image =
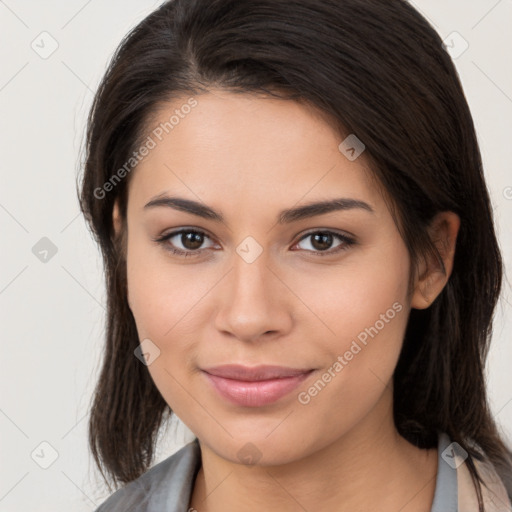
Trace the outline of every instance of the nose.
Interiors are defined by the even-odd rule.
[[[283,336],[291,330],[293,323],[292,309],[293,305],[293,295],[287,288],[279,276],[279,272],[270,267],[265,252],[250,264],[236,254],[234,258],[234,266],[227,276],[220,292],[219,305],[215,320],[215,326],[217,330],[245,342],[255,342],[260,340],[270,338],[274,339]]]

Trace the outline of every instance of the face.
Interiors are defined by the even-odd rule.
[[[153,124],[157,127],[179,111],[171,129],[147,132],[155,144],[131,175],[127,211],[127,269],[129,302],[144,349],[150,355],[148,370],[166,402],[203,443],[225,459],[236,462],[247,458],[270,464],[285,464],[324,449],[364,425],[378,429],[384,414],[389,414],[390,382],[400,351],[410,306],[408,298],[409,255],[380,192],[369,177],[364,152],[354,160],[338,149],[342,139],[327,122],[310,108],[293,101],[216,91],[163,106]],[[337,207],[308,208],[311,204],[337,201]]]

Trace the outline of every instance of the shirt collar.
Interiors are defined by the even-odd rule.
[[[448,435],[443,432],[438,432],[438,464],[435,491],[431,512],[458,512],[458,493],[457,470],[456,450]]]
[[[140,512],[188,512],[195,480],[201,465],[201,455],[199,441],[195,439],[173,455],[154,466],[136,480],[116,492],[99,507],[95,512],[125,512],[129,510]],[[462,455],[465,453],[457,443],[452,443],[448,435],[438,431],[438,463],[435,492],[431,512],[478,512],[476,496],[470,475]],[[486,511],[512,511],[505,487],[489,462],[473,459],[476,467],[489,486],[489,490],[483,489],[483,496]]]

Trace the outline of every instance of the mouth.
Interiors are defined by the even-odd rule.
[[[290,393],[302,383],[315,370],[311,369],[301,369],[278,366],[264,366],[250,367],[239,365],[225,365],[202,369],[204,375],[215,390],[222,398],[235,405],[246,407],[259,407],[276,402]]]

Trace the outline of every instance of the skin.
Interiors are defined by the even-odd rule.
[[[455,214],[443,211],[430,225],[445,265],[445,274],[431,261],[422,262],[412,290],[408,293],[410,258],[380,190],[370,176],[364,153],[352,162],[337,148],[342,139],[323,116],[305,105],[292,101],[214,90],[195,98],[199,103],[138,165],[130,178],[127,212],[127,252],[128,298],[141,341],[149,337],[161,353],[147,368],[165,401],[200,440],[202,462],[189,505],[199,512],[281,510],[429,512],[434,494],[438,451],[417,449],[397,433],[392,414],[392,375],[398,359],[410,308],[427,308],[443,288],[451,272],[459,220]],[[250,409],[229,403],[215,391],[199,368],[229,363],[251,366],[270,364],[316,370],[297,389],[273,404]],[[306,391],[344,354],[362,331],[371,326],[397,302],[403,307],[306,406],[297,401],[298,392]],[[275,222],[280,210],[340,197],[357,199],[370,205],[374,213],[361,209],[340,210],[282,225]],[[143,208],[151,199],[164,193],[198,201],[222,213],[223,223],[166,207]],[[171,244],[183,250],[198,250],[178,236],[160,245],[152,239],[183,227],[205,231],[200,255],[184,257],[166,251]],[[324,257],[310,234],[316,231],[350,234],[357,242],[336,253],[332,251],[344,243],[334,237]],[[263,252],[250,264],[235,251],[248,235],[256,240]],[[187,97],[162,106],[153,123],[165,122]],[[237,453],[250,442],[257,448],[254,465],[244,465]],[[116,204],[113,219],[116,230],[126,229]]]

